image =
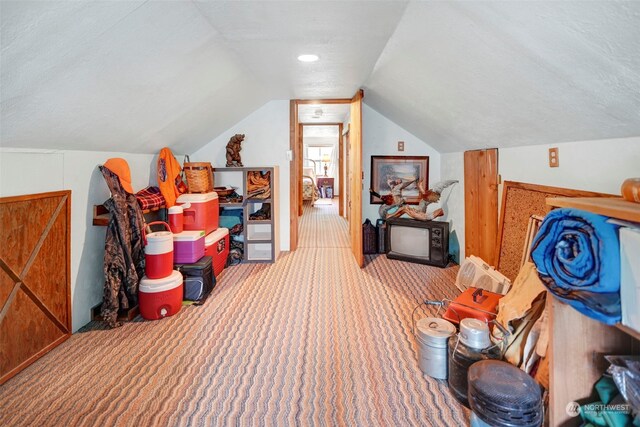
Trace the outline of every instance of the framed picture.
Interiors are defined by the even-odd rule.
[[[419,204],[419,193],[416,180],[423,180],[425,189],[429,188],[428,178],[429,168],[429,156],[371,156],[371,183],[370,188],[382,196],[386,195],[391,193],[391,187],[400,183],[407,183],[412,182],[402,190],[402,194],[408,204]],[[370,204],[383,204],[382,200],[370,193]]]

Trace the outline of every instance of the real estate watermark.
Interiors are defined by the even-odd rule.
[[[619,404],[590,403],[581,406],[578,402],[569,402],[566,407],[566,412],[568,416],[575,417],[579,416],[582,407],[582,412],[593,413],[607,412],[612,413],[631,414],[631,409],[630,405],[625,403]]]

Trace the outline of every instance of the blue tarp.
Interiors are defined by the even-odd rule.
[[[532,258],[537,268],[539,276],[544,285],[559,299],[569,304],[585,315],[608,324],[618,323],[621,317],[620,296],[620,262],[618,226],[608,223],[608,217],[574,209],[558,209],[551,212],[546,216],[532,245]]]

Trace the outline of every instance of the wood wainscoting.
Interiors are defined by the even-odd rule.
[[[71,191],[59,191],[40,194],[0,198],[0,384],[2,384],[71,336],[70,247],[70,233]]]

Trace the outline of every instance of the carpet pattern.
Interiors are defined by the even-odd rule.
[[[334,198],[331,204],[317,204],[313,205],[309,202],[303,203],[303,214],[300,218],[300,231],[298,247],[305,248],[349,248],[350,244],[348,232],[347,222],[338,215],[338,198]]]
[[[105,330],[94,322],[0,388],[0,425],[16,426],[53,425],[170,425],[215,425],[460,426],[468,424],[468,415],[450,394],[445,383],[421,375],[416,358],[416,343],[411,331],[411,311],[420,300],[455,296],[454,281],[457,267],[442,269],[390,260],[383,256],[367,256],[366,268],[358,269],[348,247],[328,247],[302,247],[295,252],[283,254],[276,264],[244,264],[226,269],[205,305],[184,307],[176,316],[153,322],[137,320],[115,330]],[[315,223],[341,224],[322,229],[332,238],[314,240],[321,244],[346,241],[346,225],[341,219],[303,218],[303,228]]]

